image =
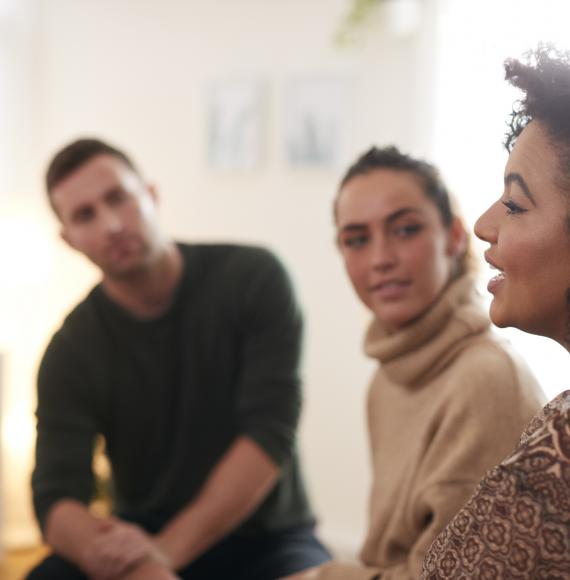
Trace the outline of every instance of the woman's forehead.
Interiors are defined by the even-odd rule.
[[[534,177],[535,179],[548,178],[552,180],[553,175],[559,170],[557,149],[553,143],[551,138],[546,129],[538,121],[533,121],[524,129],[518,138],[509,157],[505,170],[506,175],[510,172],[515,172],[523,174],[525,178],[529,178]]]

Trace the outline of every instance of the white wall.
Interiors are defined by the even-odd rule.
[[[442,168],[446,179],[460,200],[469,225],[473,225],[477,217],[502,194],[504,168],[507,157],[503,142],[512,105],[522,95],[504,81],[503,61],[510,57],[520,58],[527,51],[536,47],[539,41],[550,41],[565,49],[570,49],[567,24],[570,18],[570,4],[565,0],[481,0],[475,3],[464,3],[459,0],[440,0],[438,4],[437,33],[437,74],[435,88],[433,147],[432,159]],[[568,386],[567,382],[570,360],[565,350],[553,341],[511,329],[497,331],[508,339],[523,355],[537,376],[550,399]],[[491,274],[486,264],[482,268],[483,294],[490,298],[484,287]],[[485,246],[481,243],[477,247],[481,257]]]
[[[33,285],[42,282],[37,301],[20,302],[22,320],[34,319],[34,341],[7,345],[27,371],[11,378],[9,390],[24,394],[17,404],[33,409],[33,375],[43,346],[64,314],[96,279],[92,269],[55,240],[56,226],[47,215],[41,185],[41,170],[55,148],[80,135],[96,133],[128,149],[162,194],[162,215],[165,229],[181,239],[235,240],[270,245],[284,258],[294,278],[305,310],[308,328],[304,368],[307,402],[302,426],[301,443],[308,478],[325,537],[344,549],[357,546],[364,532],[369,473],[364,421],[364,394],[372,366],[360,352],[367,317],[350,291],[334,247],[330,204],[342,167],[328,170],[292,170],[283,157],[283,95],[288,79],[326,75],[345,80],[347,99],[342,166],[371,143],[395,142],[412,153],[427,154],[430,148],[432,93],[429,77],[433,42],[432,2],[425,2],[424,23],[416,34],[401,36],[391,34],[387,15],[380,15],[361,35],[359,45],[340,50],[332,41],[346,6],[345,0],[39,0],[34,65],[34,142],[32,161],[25,169],[35,213],[41,216],[38,234],[42,241],[42,265]],[[205,154],[206,86],[210,81],[245,77],[262,80],[268,89],[265,164],[253,173],[220,174],[208,167]],[[13,493],[7,504],[7,541],[11,530],[30,519],[13,506],[30,501],[26,493]],[[30,474],[23,468],[14,476],[23,490]]]

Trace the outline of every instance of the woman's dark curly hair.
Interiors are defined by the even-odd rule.
[[[554,142],[563,147],[570,171],[570,109],[570,52],[560,50],[550,44],[539,44],[536,50],[530,51],[525,54],[526,63],[515,59],[508,59],[505,63],[505,79],[524,92],[523,98],[515,103],[510,119],[509,128],[505,140],[506,150],[511,151],[517,138],[530,121],[537,120],[543,125]]]

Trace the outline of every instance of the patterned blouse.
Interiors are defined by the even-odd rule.
[[[432,544],[425,558],[421,580],[452,579],[457,580],[487,579],[518,580],[535,579],[570,580],[570,391],[565,391],[548,404],[529,424],[514,452],[485,476],[471,498]]]

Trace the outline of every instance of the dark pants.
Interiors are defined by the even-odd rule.
[[[221,541],[192,564],[177,574],[185,580],[266,580],[274,580],[323,563],[330,559],[330,554],[316,538],[311,528],[304,527],[277,532],[249,535],[232,535]],[[56,555],[50,555],[27,576],[27,580],[86,580],[85,576],[74,566]]]

